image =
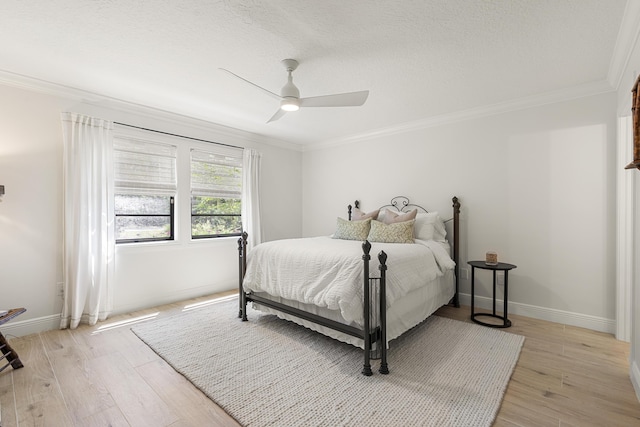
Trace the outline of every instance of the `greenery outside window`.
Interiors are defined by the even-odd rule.
[[[238,236],[242,233],[241,210],[242,170],[242,154],[212,152],[193,149],[191,153],[191,234],[193,239]]]
[[[158,195],[130,194],[115,194],[116,228],[116,243],[129,243],[145,241],[174,240],[174,226],[175,222],[174,209],[175,197]]]
[[[177,146],[133,139],[114,138],[115,190],[115,213],[116,243],[127,243],[151,241],[174,240],[175,218],[174,212],[175,196],[177,191],[176,172],[176,160]]]

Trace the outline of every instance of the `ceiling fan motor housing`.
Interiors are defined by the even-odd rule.
[[[280,92],[282,99],[280,106],[282,110],[290,112],[299,110],[300,105],[299,98],[300,98],[300,94],[299,90],[292,81],[292,72],[298,67],[298,62],[293,59],[285,59],[281,61],[287,70],[288,76],[288,81],[282,88]]]
[[[288,82],[282,87],[281,92],[281,96],[284,98],[298,98],[300,97],[300,93],[298,88],[293,84],[291,72],[289,72],[288,78]]]

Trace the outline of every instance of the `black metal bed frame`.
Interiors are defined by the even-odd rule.
[[[378,254],[380,277],[371,277],[369,269],[371,244],[367,241],[362,243],[363,257],[363,291],[364,295],[363,314],[364,326],[360,328],[348,325],[253,294],[244,292],[243,281],[246,271],[248,234],[244,231],[238,240],[239,264],[239,316],[243,321],[247,321],[247,302],[254,302],[285,313],[346,334],[364,340],[364,360],[362,374],[372,376],[371,362],[373,345],[374,342],[381,359],[379,370],[380,374],[389,374],[387,359],[386,332],[386,265],[387,255],[383,250]],[[452,257],[455,263],[455,293],[450,303],[459,308],[458,264],[459,246],[459,224],[460,204],[457,197],[453,197],[453,218],[447,221],[453,220],[453,240]],[[409,203],[409,199],[403,196],[393,197],[390,204],[382,207],[391,206],[402,212],[407,208],[413,206],[429,212],[421,206]],[[379,309],[379,320],[378,325],[372,326],[371,314]],[[351,221],[352,206],[348,205],[348,216]],[[372,291],[379,282],[379,292]],[[355,201],[355,207],[359,208],[359,202]]]

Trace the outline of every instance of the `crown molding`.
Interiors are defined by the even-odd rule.
[[[0,84],[69,99],[98,108],[105,108],[154,119],[159,119],[179,125],[186,125],[238,141],[269,145],[294,151],[309,152],[372,139],[490,116],[609,92],[616,90],[611,84],[609,80],[605,80],[495,104],[425,118],[385,128],[378,129],[346,137],[342,137],[304,145],[278,139],[219,124],[214,122],[123,100],[80,89],[5,71],[0,69]],[[627,6],[640,12],[640,5],[636,8]],[[625,64],[629,61],[627,55]],[[639,31],[635,31],[636,37]]]
[[[604,93],[614,92],[615,90],[606,79],[595,82],[513,100],[446,114],[438,115],[400,124],[396,126],[378,129],[348,137],[331,139],[305,147],[305,151],[313,151],[347,144],[360,142],[376,138],[388,136],[445,125],[460,122],[541,106]]]
[[[131,102],[68,86],[55,83],[7,71],[0,69],[0,84],[53,96],[60,97],[98,108],[103,108],[140,116],[152,119],[158,119],[178,125],[184,125],[208,132],[214,132],[220,136],[230,138],[241,143],[265,144],[294,151],[303,151],[299,144],[281,140],[220,124],[210,121],[158,108]]]
[[[640,2],[628,0],[626,4],[621,24],[609,67],[607,79],[612,87],[616,90],[618,90],[631,57],[637,43],[640,32]]]

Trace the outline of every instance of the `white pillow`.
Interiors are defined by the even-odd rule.
[[[419,213],[417,214],[414,226],[414,234],[416,239],[423,240],[434,240],[440,242],[446,242],[446,229],[443,221],[437,212],[430,212],[428,213]]]
[[[384,222],[385,218],[386,217],[388,213],[396,213],[397,211],[398,210],[393,210],[386,208],[380,210],[378,216],[377,220],[381,222]]]

